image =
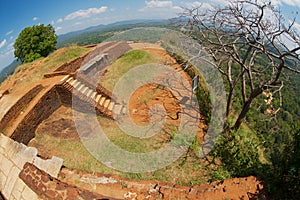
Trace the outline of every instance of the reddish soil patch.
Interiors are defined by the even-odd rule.
[[[135,181],[128,179],[122,178],[116,175],[107,175],[99,173],[96,173],[92,175],[74,170],[63,169],[61,175],[62,182],[63,181],[71,184],[75,182],[82,188],[89,190],[93,187],[93,192],[114,198],[127,199],[178,199],[201,199],[224,200],[229,199],[234,200],[238,200],[242,199],[246,200],[251,199],[267,199],[266,194],[263,188],[263,185],[259,179],[253,176],[242,178],[235,178],[222,181],[216,181],[209,184],[200,184],[192,186],[182,186],[174,184],[154,181]]]
[[[163,105],[167,113],[166,122],[167,126],[164,126],[164,131],[170,135],[174,131],[174,127],[178,127],[180,123],[180,105],[178,101],[174,96],[168,89],[155,84],[149,84],[141,87],[136,90],[133,94],[130,99],[129,106],[129,113],[134,122],[140,125],[144,125],[150,122],[150,108],[156,104]],[[133,48],[138,48],[148,52],[158,57],[162,60],[164,64],[169,66],[176,70],[180,70],[181,68],[174,58],[171,57],[164,49],[158,48],[154,48],[155,46],[151,48],[145,48],[143,44],[137,43]],[[203,116],[200,116],[200,122],[198,128],[197,136],[199,142],[203,140],[204,135],[207,128]],[[191,78],[183,71],[182,76],[191,83]]]
[[[137,89],[133,94],[130,99],[129,106],[129,113],[134,122],[140,125],[146,124],[150,122],[150,111],[151,107],[157,104],[163,105],[167,112],[166,123],[171,125],[178,126],[180,122],[180,109],[178,100],[173,97],[170,91],[163,89],[159,86],[154,84],[148,84],[150,85],[145,85]]]

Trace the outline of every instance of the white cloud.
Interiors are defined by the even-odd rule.
[[[57,23],[59,23],[63,22],[63,19],[61,18],[60,17],[57,21]]]
[[[7,31],[6,36],[7,36],[13,33],[13,30],[12,30],[8,32]]]
[[[62,30],[62,27],[56,27],[55,31],[58,32],[56,31]]]
[[[276,1],[279,2],[281,5],[283,3],[288,5],[300,7],[299,0],[275,0],[276,3]]]
[[[182,12],[183,10],[184,9],[178,6],[174,6],[172,1],[163,1],[155,0],[151,0],[149,1],[145,1],[145,7],[138,10],[141,12],[150,12],[155,11],[155,9],[160,11],[162,13],[160,13],[161,15],[164,11],[167,14],[171,12],[173,13],[176,12]]]
[[[38,20],[38,17],[32,17],[34,18],[31,20],[36,21]]]
[[[186,3],[186,4],[188,8],[200,8],[213,10],[214,9],[212,5],[211,4],[197,1],[193,2]]]
[[[10,40],[13,40],[14,37],[12,36],[11,35]]]
[[[150,0],[152,1],[147,1],[145,2],[146,6],[146,7],[151,8],[160,8],[169,7],[173,7],[173,5],[172,1],[164,1],[154,0]]]
[[[3,55],[0,51],[0,64],[1,62],[0,70],[1,72],[1,68],[5,67],[6,66],[7,66],[12,63],[12,62],[15,58],[14,57],[14,49],[10,49],[12,50],[6,51],[5,52]]]
[[[5,38],[0,44],[0,48],[2,48],[7,44],[7,40]]]
[[[93,15],[103,13],[107,11],[108,7],[104,6],[103,6],[99,8],[90,8],[86,10],[79,10],[70,14],[65,17],[65,20],[72,20],[78,18],[87,18]]]
[[[53,26],[55,24],[54,20],[52,20],[51,23]]]

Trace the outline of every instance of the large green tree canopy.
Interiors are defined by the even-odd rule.
[[[50,24],[46,26],[43,24],[39,25],[37,25],[23,29],[16,40],[14,44],[15,51],[14,52],[15,57],[17,57],[22,63],[27,62],[31,62],[41,57],[45,57],[51,52],[56,49],[57,37],[57,36],[54,29]]]

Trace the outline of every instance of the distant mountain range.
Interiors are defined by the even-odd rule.
[[[0,71],[0,83],[2,83],[9,75],[13,74],[15,70],[20,64],[20,62],[16,60],[14,60],[11,64],[7,66]]]
[[[126,21],[122,21],[109,24],[106,25],[102,24],[96,26],[92,26],[82,30],[76,31],[71,32],[64,34],[58,36],[58,43],[62,41],[71,37],[77,36],[84,33],[90,32],[97,31],[109,28],[132,24],[133,25],[140,24],[159,23],[165,23],[169,21],[167,20],[128,20]]]
[[[170,20],[129,20],[127,21],[122,21],[110,24],[104,25],[102,24],[97,26],[93,26],[82,30],[71,32],[61,35],[58,36],[58,40],[57,47],[59,48],[73,44],[84,45],[90,44],[93,43],[99,43],[111,36],[113,36],[109,33],[113,33],[113,32],[125,30],[137,27],[150,26],[163,26],[169,24],[170,24]]]
[[[109,24],[106,25],[102,24],[96,26],[92,26],[88,28],[82,30],[71,32],[64,34],[58,36],[57,44],[57,48],[59,48],[73,44],[81,45],[85,45],[99,43],[106,39],[110,37],[116,32],[138,27],[152,26],[159,27],[168,27],[174,21],[182,21],[182,18],[172,18],[174,19],[162,20],[141,20],[143,19],[122,21]],[[13,73],[16,68],[21,63],[15,60],[11,64],[0,70],[0,83],[4,81],[7,77]]]

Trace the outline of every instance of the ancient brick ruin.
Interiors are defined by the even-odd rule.
[[[225,198],[236,192],[226,188],[226,184],[233,184],[245,195],[240,197],[247,199],[255,197],[262,186],[254,176],[243,179],[236,179],[226,182],[215,182],[210,185],[197,185],[189,187],[154,181],[134,181],[116,176],[97,173],[92,175],[63,168],[63,159],[56,157],[45,159],[39,156],[36,148],[26,146],[35,136],[36,129],[41,122],[46,119],[56,110],[63,105],[71,106],[74,101],[85,111],[95,112],[100,115],[113,119],[117,116],[127,112],[125,106],[112,96],[111,92],[94,81],[90,76],[92,74],[99,78],[107,66],[132,48],[125,42],[113,42],[99,44],[92,52],[60,66],[44,75],[44,79],[59,77],[58,81],[46,87],[39,84],[31,88],[10,107],[0,118],[0,131],[6,134],[0,133],[0,198],[9,199],[87,199],[199,199],[218,197]],[[58,179],[59,173],[68,178],[68,174],[76,174],[81,180],[85,180],[96,187],[102,188],[102,192],[96,191],[91,188],[79,187],[69,183],[73,181],[64,182]],[[256,187],[248,188],[241,185],[245,182],[250,182]],[[1,91],[0,100],[10,94],[6,91]],[[106,193],[105,188],[110,188],[115,194]],[[79,71],[80,66],[85,66],[84,70]]]

